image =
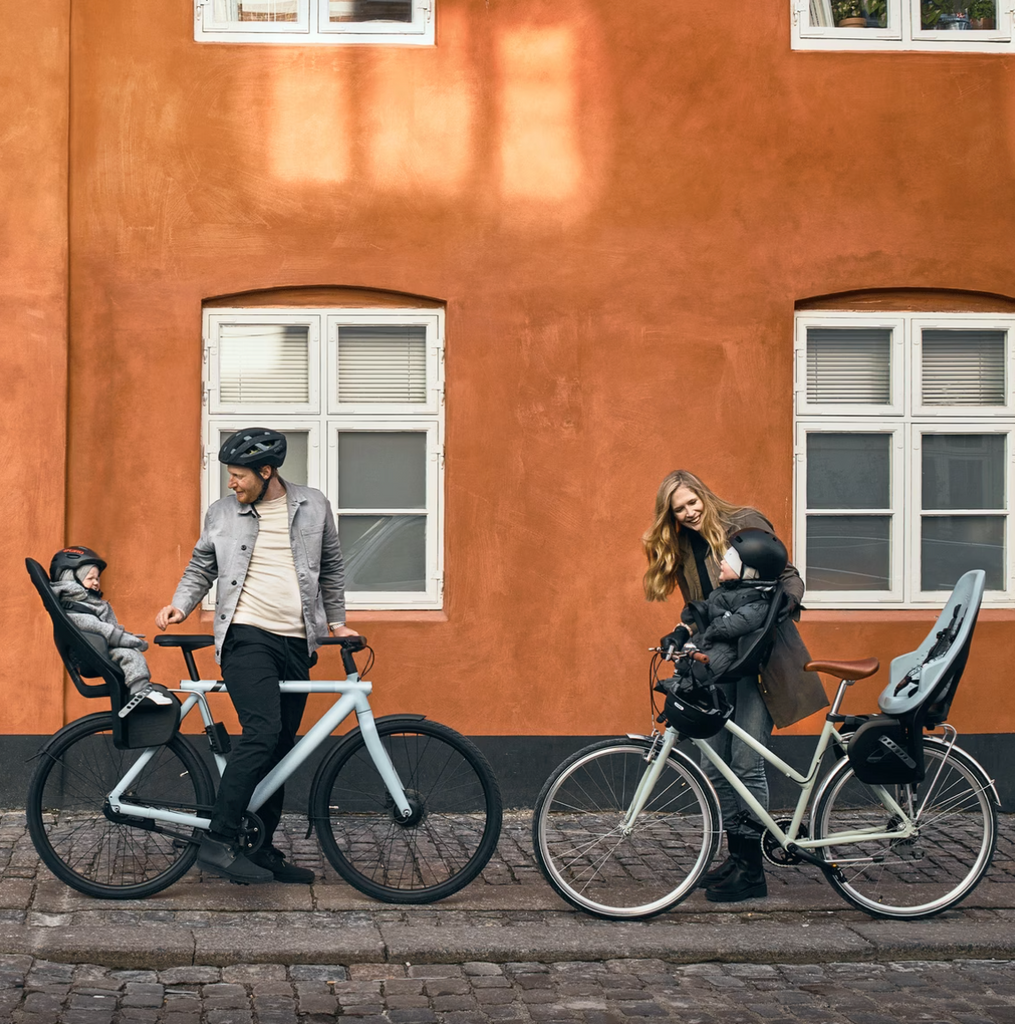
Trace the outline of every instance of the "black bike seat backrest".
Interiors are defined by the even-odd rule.
[[[124,685],[123,671],[107,656],[89,641],[86,634],[73,623],[62,606],[50,583],[48,575],[41,565],[33,558],[26,558],[26,566],[30,579],[42,598],[42,602],[52,621],[55,645],[71,678],[79,692],[86,697],[97,697],[110,696],[114,687],[119,693]],[[94,684],[85,683],[84,678],[101,678],[103,682]]]
[[[747,676],[756,676],[767,661],[775,635],[776,630],[783,619],[788,598],[783,584],[779,582],[770,598],[768,614],[762,626],[757,630],[739,639],[737,660],[723,673],[722,678],[732,680]]]

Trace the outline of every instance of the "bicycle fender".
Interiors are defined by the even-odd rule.
[[[63,727],[47,739],[36,754],[30,760],[48,752],[51,747],[60,740],[67,731],[83,722],[90,722],[104,719],[112,729],[112,715],[111,711],[93,713],[74,720]]]
[[[331,764],[347,746],[357,741],[361,733],[361,728],[357,726],[342,737],[327,755],[320,761],[310,787],[307,813],[308,819],[308,830],[305,838],[310,838],[314,827],[314,800],[322,777]],[[379,726],[390,723],[399,723],[407,725],[423,720],[428,716],[421,714],[398,713],[375,718],[375,724]]]

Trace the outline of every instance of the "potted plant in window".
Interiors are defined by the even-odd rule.
[[[970,22],[970,28],[974,30],[994,30],[996,23],[996,7],[995,0],[971,0],[968,10]]]
[[[887,22],[887,0],[832,0],[831,7],[835,25],[841,28],[854,28],[883,27]]]

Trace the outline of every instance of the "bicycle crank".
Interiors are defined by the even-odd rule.
[[[802,858],[799,853],[784,849],[779,843],[774,834],[766,828],[761,836],[762,849],[766,860],[777,866],[789,866],[798,864],[802,862]],[[792,825],[791,818],[775,819],[775,823],[784,833]],[[799,839],[809,838],[809,833],[806,825],[801,824],[797,837]]]

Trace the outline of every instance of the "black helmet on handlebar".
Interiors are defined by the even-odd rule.
[[[694,738],[708,738],[719,732],[733,713],[734,708],[720,689],[714,685],[701,683],[691,678],[683,678],[675,687],[668,688],[663,713],[669,725],[684,736]]]
[[[281,467],[285,459],[287,451],[287,441],[283,434],[270,428],[254,427],[238,431],[229,436],[221,445],[218,458],[221,463],[249,468],[256,470],[263,466],[275,468]]]
[[[725,558],[728,564],[739,573],[741,579],[755,578],[767,581],[773,581],[779,578],[788,563],[788,555],[785,545],[770,531],[759,528],[747,528],[736,532],[728,538],[730,547]],[[745,569],[753,569],[754,573],[747,573]],[[734,563],[739,560],[740,566]]]

